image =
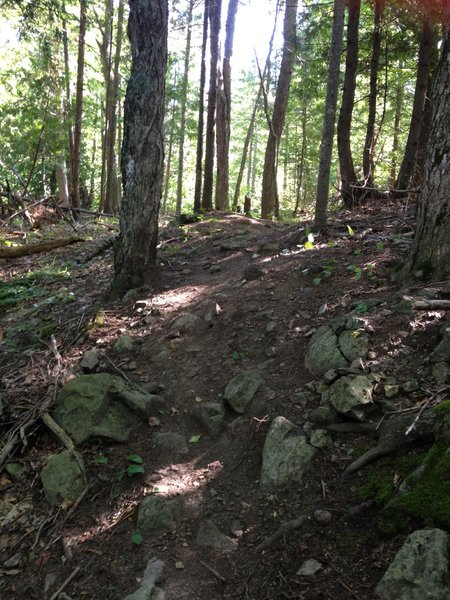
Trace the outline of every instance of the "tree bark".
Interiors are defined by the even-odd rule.
[[[368,117],[365,143],[363,153],[363,169],[364,185],[367,187],[373,187],[374,171],[374,162],[373,157],[375,137],[375,128],[376,110],[378,91],[378,74],[381,45],[381,34],[384,4],[384,0],[375,0],[374,27],[372,45],[372,52],[370,72],[369,112]]]
[[[402,162],[395,186],[396,191],[402,191],[407,189],[415,168],[421,126],[424,112],[429,73],[431,68],[434,46],[436,43],[435,26],[425,18],[422,25],[420,40],[418,64],[414,100],[408,137],[404,153],[404,157]]]
[[[187,29],[184,62],[184,70],[181,88],[180,119],[180,135],[178,149],[178,163],[177,186],[176,209],[176,214],[179,215],[181,211],[183,188],[184,160],[184,149],[185,137],[187,100],[189,76],[189,69],[191,49],[192,25],[192,21],[194,0],[189,0],[186,28]]]
[[[87,13],[87,0],[80,0],[79,36],[78,41],[77,75],[76,90],[75,114],[73,152],[73,167],[71,175],[71,203],[73,208],[80,207],[80,160],[82,124],[83,101],[85,54],[85,41]]]
[[[431,100],[432,110],[430,134],[427,148],[424,184],[419,195],[418,206],[418,218],[414,240],[404,268],[399,278],[404,279],[413,276],[420,277],[426,280],[444,280],[450,273],[450,138],[450,30],[448,30],[444,41],[442,54],[433,86]]]
[[[404,96],[403,89],[403,84],[400,80],[397,84],[395,95],[395,107],[393,141],[391,157],[390,180],[391,184],[395,186],[397,165],[397,155],[399,146],[400,124],[403,101]],[[399,62],[398,68],[398,72],[401,73],[403,68],[402,62]]]
[[[266,148],[262,182],[261,213],[261,218],[271,218],[278,210],[277,169],[279,144],[284,125],[295,56],[296,36],[296,24],[298,0],[286,0],[283,37],[284,45],[273,111]]]
[[[206,52],[208,29],[208,12],[209,0],[205,0],[204,16],[203,21],[203,30],[201,56],[200,73],[199,107],[198,114],[197,137],[196,166],[196,173],[194,195],[194,213],[200,212],[201,206],[202,178],[203,144],[204,118],[204,98],[206,79]]]
[[[347,35],[346,64],[342,100],[338,122],[337,133],[339,159],[342,182],[342,194],[345,205],[351,207],[354,202],[354,189],[352,186],[356,185],[357,179],[352,156],[351,145],[351,127],[356,85],[356,76],[358,65],[359,41],[359,24],[361,0],[349,0]]]
[[[68,42],[67,25],[65,18],[64,17],[62,20],[62,34],[63,44],[64,66],[65,99],[64,113],[67,132],[69,155],[69,180],[72,181],[73,163],[74,158],[72,116],[72,102],[70,82],[69,50]],[[65,3],[62,3],[62,13],[66,14]]]
[[[210,74],[208,96],[207,121],[206,126],[205,153],[204,176],[204,181],[202,201],[202,209],[209,212],[213,207],[212,201],[213,191],[213,179],[214,163],[216,99],[217,95],[217,76],[219,45],[219,38],[221,22],[221,4],[222,0],[209,0],[208,5],[208,14],[210,25]]]
[[[113,213],[117,212],[120,202],[120,187],[117,172],[116,140],[117,132],[117,117],[121,77],[119,68],[120,64],[123,34],[124,0],[119,0],[117,12],[117,26],[115,50],[112,77],[110,88],[109,112],[107,121],[108,125],[106,132],[106,151],[105,155],[107,168],[106,173],[105,211]]]
[[[226,33],[224,49],[224,53],[221,77],[218,78],[219,86],[217,97],[217,162],[216,195],[215,205],[217,210],[223,210],[229,208],[229,150],[231,127],[231,59],[233,48],[236,15],[238,7],[238,0],[229,0],[226,25]]]
[[[117,297],[126,291],[147,284],[157,285],[156,253],[159,205],[161,198],[164,161],[163,123],[165,100],[165,84],[167,57],[168,1],[154,0],[130,0],[128,31],[132,54],[131,72],[127,87],[124,110],[124,135],[121,158],[123,185],[123,196],[120,221],[120,235],[115,251],[115,276],[112,287],[112,294]]]
[[[334,9],[328,72],[327,85],[322,136],[320,150],[320,158],[315,208],[314,227],[315,231],[322,231],[326,229],[327,221],[327,211],[330,181],[330,175],[334,133],[336,117],[337,99],[339,88],[339,78],[344,22],[345,0],[334,0]]]

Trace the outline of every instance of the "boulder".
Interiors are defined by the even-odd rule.
[[[265,442],[263,450],[263,459],[260,478],[260,488],[266,491],[274,491],[284,488],[291,482],[300,480],[315,454],[316,450],[307,442],[306,438],[298,427],[283,417],[279,416],[272,421]]]
[[[153,496],[149,496],[144,498],[139,507],[137,525],[137,529],[140,533],[150,535],[159,535],[174,530],[176,526],[175,519],[178,507],[175,501],[163,497]]]
[[[156,448],[161,451],[164,456],[173,460],[188,453],[188,448],[185,437],[180,434],[168,432],[155,433],[154,440]]]
[[[118,354],[122,355],[130,353],[135,349],[136,341],[134,337],[127,335],[121,335],[116,341],[113,347],[114,352]]]
[[[241,373],[230,380],[225,389],[224,396],[231,407],[234,411],[240,414],[244,413],[263,381],[262,377],[257,372],[244,372],[246,373]]]
[[[340,317],[321,327],[310,337],[305,356],[305,367],[315,375],[322,375],[330,370],[348,367],[356,359],[366,357],[368,350],[368,334],[364,330],[365,324],[363,320],[352,317]]]
[[[196,315],[189,313],[182,315],[175,319],[171,326],[171,331],[177,331],[183,334],[192,334],[202,326],[203,322],[201,318]]]
[[[445,362],[450,363],[450,325],[444,331],[443,335],[441,340],[433,352],[430,357],[431,362],[437,363],[442,361]]]
[[[327,395],[329,401],[337,412],[344,415],[360,421],[364,420],[366,416],[368,408],[372,406],[372,393],[374,385],[374,380],[370,376],[360,375],[343,377],[332,384]]]
[[[139,423],[137,416],[144,418],[158,413],[161,408],[161,399],[112,375],[100,374],[84,375],[70,381],[65,385],[59,394],[56,407],[53,416],[57,423],[69,433],[76,443],[82,443],[94,438],[102,438],[119,442],[127,441],[132,431]]]
[[[207,547],[224,552],[230,552],[237,549],[237,542],[219,531],[216,525],[210,520],[206,520],[200,524],[196,539],[197,544],[203,547]]]
[[[441,529],[424,529],[415,531],[407,538],[383,577],[377,585],[374,591],[374,597],[380,600],[448,600],[450,592],[448,582],[447,534]]]
[[[84,490],[86,485],[86,479],[85,470],[82,457],[78,452],[66,450],[58,454],[50,456],[46,464],[41,472],[41,478],[46,498],[51,505],[56,506],[61,504],[64,500],[75,501],[81,494]]]
[[[200,404],[193,409],[193,415],[205,428],[209,433],[217,433],[222,429],[225,419],[225,405],[221,402],[205,402]]]

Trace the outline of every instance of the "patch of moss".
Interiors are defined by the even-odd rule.
[[[379,462],[368,468],[364,484],[360,487],[359,492],[362,501],[373,500],[377,506],[384,506],[390,499],[393,495],[396,489],[395,480],[398,476],[405,477],[415,469],[420,462],[420,457],[413,454],[402,455],[400,454],[384,462]]]
[[[426,526],[439,527],[450,530],[450,449],[446,444],[436,443],[426,455],[423,461],[424,471],[422,476],[418,482],[410,482],[413,484],[410,490],[392,500],[381,516],[380,521],[380,526],[383,531],[391,533],[405,530],[413,522]]]
[[[360,553],[361,548],[372,545],[374,541],[376,532],[373,528],[356,531],[346,531],[336,536],[336,545],[339,549],[341,546],[344,551],[353,555],[356,555]]]

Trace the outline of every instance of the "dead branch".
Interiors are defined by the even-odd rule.
[[[280,539],[285,535],[298,528],[302,526],[307,520],[307,516],[301,516],[294,519],[286,522],[281,525],[276,532],[264,540],[255,548],[255,552],[260,552],[268,548]]]
[[[450,310],[450,300],[437,299],[439,300],[419,300],[413,302],[413,308],[420,310]]]
[[[63,238],[46,241],[31,245],[25,245],[14,247],[0,248],[0,258],[17,258],[38,253],[45,252],[61,247],[75,243],[84,241],[84,238],[74,237],[69,238]]]

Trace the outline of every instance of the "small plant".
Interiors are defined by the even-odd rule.
[[[307,240],[304,244],[304,248],[307,249],[313,249],[314,247],[314,235],[311,231],[307,236]]]
[[[141,545],[143,543],[143,539],[142,535],[138,532],[135,532],[132,536],[132,540],[133,544],[137,545]]]
[[[194,435],[189,438],[189,443],[193,443],[191,444],[197,443],[199,442],[201,438],[201,434],[196,434],[198,435]]]
[[[350,225],[347,225],[347,228],[349,237],[354,237],[355,234],[354,231]]]
[[[233,351],[231,355],[231,357],[236,363],[250,356],[250,352],[247,350],[243,350],[245,351]]]

